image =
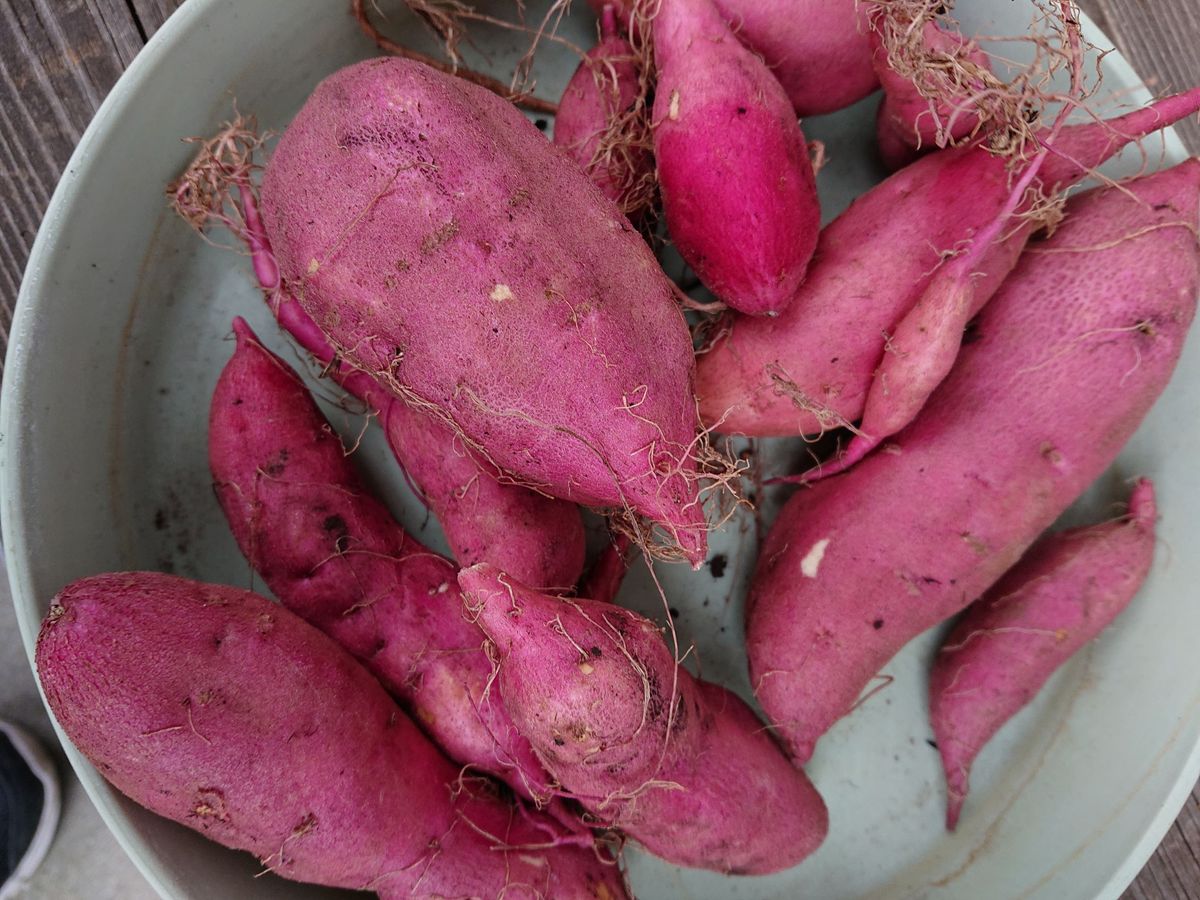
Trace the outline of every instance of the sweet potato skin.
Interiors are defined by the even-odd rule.
[[[762,436],[814,434],[860,420],[875,373],[888,347],[888,338],[921,296],[944,261],[957,253],[1000,214],[1012,188],[1005,161],[977,145],[933,152],[891,176],[859,198],[821,233],[807,279],[791,305],[775,320],[733,315],[729,334],[698,360],[697,390],[703,422],[710,426],[720,422],[722,432]],[[1200,89],[1193,89],[1115,119],[1064,128],[1038,175],[1038,182],[1048,197],[1073,184],[1127,143],[1195,112],[1200,103]],[[983,307],[1013,266],[1032,229],[1005,229],[1006,238],[981,255],[972,284],[974,311]]]
[[[570,501],[555,499],[526,488],[498,480],[494,468],[476,458],[449,429],[432,417],[378,390],[371,395],[379,400],[378,414],[391,448],[413,486],[440,522],[455,561],[461,567],[487,561],[547,590],[569,590],[579,581],[587,552],[581,510]]]
[[[934,103],[921,95],[911,78],[902,75],[892,67],[878,27],[873,27],[867,32],[872,48],[872,60],[883,90],[883,97],[877,117],[877,138],[880,155],[888,170],[896,171],[913,162],[917,157],[938,147],[939,141],[954,143],[968,137],[979,125],[978,115],[972,111],[970,96],[948,96]],[[948,59],[953,57],[964,58],[985,71],[991,70],[988,55],[961,36],[946,31],[930,20],[922,29],[926,52]]]
[[[564,149],[585,171],[601,191],[613,201],[636,224],[649,209],[654,193],[635,189],[645,180],[653,177],[653,157],[648,147],[622,146],[610,151],[607,158],[601,156],[602,139],[637,101],[641,78],[641,68],[633,47],[617,30],[614,11],[610,5],[601,14],[601,41],[585,55],[564,91],[554,122],[553,142]]]
[[[526,741],[517,734],[503,707],[485,697],[491,667],[482,652],[483,633],[463,617],[453,564],[410,537],[363,483],[340,440],[292,369],[264,347],[241,319],[234,321],[237,349],[218,380],[210,411],[209,454],[216,495],[242,552],[281,602],[358,658],[407,709],[452,759],[503,779],[524,797],[551,798],[549,779]]]
[[[804,278],[820,229],[820,208],[805,139],[784,91],[761,59],[740,43],[711,0],[666,0],[651,24],[658,75],[654,107],[654,150],[668,231],[679,253],[712,292],[731,307],[751,316],[775,316],[790,304]]]
[[[909,639],[958,611],[989,587],[1114,458],[1168,381],[1195,311],[1200,269],[1194,232],[1200,191],[1200,162],[1195,160],[1124,186],[1133,196],[1118,190],[1085,194],[1069,205],[1070,216],[1050,240],[1028,255],[983,313],[951,376],[941,385],[914,424],[852,471],[823,481],[789,499],[764,544],[750,591],[747,647],[755,693],[795,759],[807,760],[818,737],[847,712],[876,673]]]
[[[743,43],[762,57],[785,90],[798,116],[818,115],[841,109],[867,96],[880,86],[872,64],[865,19],[854,0],[716,0],[716,5]],[[623,23],[629,25],[630,0],[619,0],[615,5]],[[598,15],[611,0],[587,0]]]
[[[48,703],[71,740],[119,790],[150,810],[185,825],[226,846],[251,851],[271,870],[287,878],[355,889],[369,888],[387,897],[496,897],[516,885],[536,886],[550,894],[598,899],[624,895],[619,880],[586,849],[503,850],[463,823],[469,821],[516,845],[545,844],[554,834],[532,824],[485,790],[455,792],[459,770],[441,756],[368,673],[323,635],[291,613],[250,592],[155,573],[135,572],[96,576],[73,583],[56,597],[39,637],[35,663]]]
[[[1003,578],[969,608],[944,641],[930,674],[930,718],[948,782],[947,829],[955,829],[968,789],[970,769],[977,754],[996,732],[1038,693],[1052,674],[1102,631],[1128,606],[1149,572],[1154,557],[1156,508],[1153,484],[1144,478],[1134,488],[1127,517],[1099,525],[1048,535],[1040,539]]]
[[[263,178],[263,217],[285,284],[340,355],[399,395],[439,416],[471,446],[518,480],[565,499],[600,507],[627,507],[666,525],[695,565],[702,561],[706,542],[690,450],[696,431],[691,340],[670,284],[649,248],[611,201],[510,104],[487,91],[409,60],[373,59],[338,71],[321,83],[282,136]]]
[[[656,625],[635,613],[586,599],[555,598],[536,593],[488,566],[476,566],[458,574],[469,605],[495,646],[498,659],[498,689],[517,726],[562,785],[597,817],[622,829],[654,853],[674,863],[739,874],[762,874],[793,866],[819,846],[829,827],[824,803],[803,773],[791,765],[746,703],[723,688],[697,680],[678,664]]]

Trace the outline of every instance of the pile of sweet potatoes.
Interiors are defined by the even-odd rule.
[[[600,35],[563,94],[553,141],[489,88],[408,58],[371,58],[322,80],[261,164],[262,143],[237,121],[208,143],[167,195],[197,228],[229,227],[243,243],[274,319],[343,394],[377,418],[404,474],[445,530],[450,557],[421,545],[376,496],[302,377],[240,320],[207,415],[214,496],[245,558],[275,598],[145,571],[98,575],[69,584],[50,602],[35,660],[48,703],[69,737],[116,788],[147,808],[258,858],[275,875],[396,897],[556,897],[610,900],[632,894],[620,862],[626,840],[675,864],[739,876],[797,866],[825,841],[831,813],[802,768],[822,734],[857,706],[882,668],[911,638],[963,612],[929,672],[931,728],[946,771],[948,828],[963,814],[971,764],[987,740],[1131,601],[1152,566],[1156,504],[1148,479],[1133,486],[1127,516],[1076,531],[1045,533],[1114,460],[1171,378],[1200,295],[1200,161],[1067,195],[1120,148],[1200,109],[1200,89],[1105,122],[1039,121],[1027,99],[1017,122],[985,54],[930,1],[632,0],[596,3]],[[752,502],[740,484],[756,435],[807,438],[831,432],[844,447],[798,480],[762,542],[746,599],[746,661],[758,706],[698,674],[673,628],[613,603],[631,557],[704,564],[709,533]],[[797,118],[853,104],[881,85],[878,149],[894,172],[821,230],[816,165]],[[663,270],[669,244],[712,297],[701,303]],[[582,506],[607,519],[608,539],[586,559]],[[1081,54],[1076,21],[1063,13],[1063,55]],[[663,611],[695,599],[662,595]]]

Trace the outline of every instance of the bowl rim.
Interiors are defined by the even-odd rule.
[[[200,20],[214,14],[222,0],[191,0],[176,9],[134,58],[101,103],[64,168],[36,234],[18,293],[0,390],[0,539],[20,635],[45,709],[73,769],[109,831],[149,884],[164,898],[175,900],[175,880],[148,844],[132,828],[114,789],[73,745],[50,710],[36,672],[34,655],[40,622],[24,614],[38,602],[26,561],[32,555],[23,525],[23,513],[29,502],[18,464],[28,445],[27,434],[19,425],[28,406],[30,349],[20,336],[33,333],[41,314],[39,285],[58,247],[57,224],[84,195],[81,189],[94,167],[93,149],[101,144],[134,101],[139,88],[157,67],[167,62],[173,48],[188,38]],[[1132,883],[1166,836],[1200,777],[1200,744],[1197,740],[1158,811],[1114,868],[1098,896],[1115,900]],[[1147,86],[1119,50],[1113,50],[1106,58],[1135,89],[1125,98],[1130,102],[1146,102],[1151,96]],[[1166,158],[1181,160],[1189,156],[1174,128],[1164,130]],[[1086,13],[1081,13],[1082,32],[1110,46],[1113,42]]]
[[[136,99],[138,88],[157,67],[167,63],[173,48],[188,37],[196,23],[214,10],[220,0],[192,0],[176,9],[133,59],[101,103],[66,164],[38,228],[23,275],[12,320],[0,394],[0,534],[11,595],[20,634],[39,694],[51,723],[72,768],[108,830],[153,889],[166,900],[175,900],[175,881],[150,847],[134,832],[115,792],[64,732],[48,704],[35,665],[35,651],[40,622],[29,618],[24,611],[38,602],[26,561],[32,555],[23,524],[23,511],[29,506],[18,463],[28,444],[26,432],[19,426],[29,405],[30,349],[20,337],[34,331],[41,315],[39,285],[58,248],[58,224],[80,200],[94,165],[93,149],[101,145]]]

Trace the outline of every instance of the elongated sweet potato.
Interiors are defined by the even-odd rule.
[[[654,106],[654,151],[668,231],[681,256],[719,299],[745,314],[775,316],[788,306],[804,278],[820,229],[820,208],[804,135],[783,89],[760,58],[740,44],[711,0],[664,0],[651,26],[658,74]]]
[[[762,56],[789,96],[797,115],[804,116],[833,112],[866,97],[879,86],[872,64],[866,24],[857,0],[716,0],[716,4],[730,26],[745,45]],[[630,12],[638,0],[619,0],[614,3],[625,27],[630,27]],[[587,0],[598,15],[613,0]],[[652,8],[654,0],[642,0],[645,8]]]
[[[655,198],[653,157],[643,133],[649,110],[636,107],[640,99],[642,75],[641,62],[630,43],[618,33],[614,8],[610,4],[601,13],[601,41],[586,54],[569,82],[560,101],[554,124],[553,142],[564,149],[588,174],[605,195],[611,198],[636,225],[650,209]]]
[[[875,453],[850,471],[795,494],[785,506],[763,546],[750,593],[747,646],[755,692],[796,760],[807,760],[818,737],[850,709],[874,676],[908,640],[958,611],[997,580],[1050,523],[1109,465],[1169,380],[1195,311],[1200,282],[1200,249],[1195,232],[1200,209],[1200,161],[1195,160],[1112,189],[1083,194],[1068,205],[1068,217],[1051,239],[1032,247],[981,316],[954,369],[912,425],[895,438],[893,451]]]
[[[800,476],[804,479],[843,471],[913,421],[929,397],[953,367],[972,316],[986,303],[992,293],[986,268],[994,247],[1007,244],[1019,245],[1032,230],[1030,194],[1038,195],[1041,178],[1052,178],[1063,169],[1052,160],[1061,150],[1060,130],[1066,122],[1062,117],[1044,137],[1044,146],[1015,176],[1007,201],[992,220],[972,234],[967,244],[949,259],[940,264],[907,312],[890,329],[887,350],[876,370],[864,404],[861,422],[845,450],[834,460]],[[1185,108],[1192,101],[1186,96],[1174,99]]]
[[[587,176],[511,105],[486,90],[404,59],[374,59],[338,71],[320,84],[282,136],[263,177],[263,216],[285,285],[340,356],[397,395],[441,418],[469,446],[518,480],[565,499],[637,513],[661,524],[695,566],[703,560],[706,542],[704,513],[697,499],[696,419],[692,390],[693,361],[690,337],[670,284],[644,240]]]
[[[376,389],[370,396],[379,401],[379,417],[391,447],[413,486],[438,519],[459,567],[485,562],[505,567],[551,590],[569,590],[577,583],[583,571],[586,549],[581,510],[570,501],[553,498],[502,479],[491,466],[478,460],[444,425],[421,411]]]
[[[748,706],[727,690],[695,679],[677,662],[655,624],[634,613],[591,600],[545,597],[483,564],[461,572],[458,579],[479,622],[497,649],[499,691],[516,724],[564,787],[599,818],[622,829],[654,853],[674,863],[736,874],[761,874],[792,866],[819,847],[829,827],[824,803],[803,773],[791,765]]]
[[[1133,490],[1127,517],[1100,525],[1052,534],[1040,539],[1003,578],[971,606],[944,641],[930,676],[930,717],[945,771],[948,791],[947,829],[955,829],[968,789],[970,769],[977,754],[1007,720],[1033,699],[1053,673],[1103,630],[1125,609],[1147,576],[1154,556],[1156,506],[1152,482],[1142,479]]]
[[[874,187],[823,230],[805,283],[786,312],[774,320],[734,316],[729,334],[698,360],[697,387],[702,417],[709,426],[721,420],[723,431],[758,436],[810,434],[858,421],[894,329],[922,295],[941,266],[954,261],[1003,209],[1013,185],[1006,161],[977,145],[931,153]],[[1199,88],[1117,118],[1063,129],[1037,177],[1041,192],[1051,197],[1077,181],[1130,141],[1195,113],[1200,106]],[[984,305],[1013,266],[1032,227],[1003,229],[1001,240],[980,257],[972,283],[971,314]]]
[[[283,605],[320,629],[360,660],[406,708],[454,761],[502,778],[522,795],[547,803],[553,796],[552,784],[526,741],[518,735],[502,704],[488,699],[486,687],[492,669],[482,651],[483,633],[463,617],[454,566],[407,534],[363,484],[341,442],[292,369],[261,345],[243,320],[233,322],[238,346],[218,381],[209,415],[209,455],[217,497],[243,553]]]
[[[501,799],[480,779],[462,778],[459,769],[442,756],[360,665],[314,628],[266,599],[245,591],[147,572],[99,575],[72,583],[54,600],[38,640],[36,666],[48,703],[67,735],[116,788],[150,810],[185,825],[226,846],[252,852],[270,870],[286,878],[375,892],[383,898],[557,896],[599,900],[625,896],[616,867],[603,865],[590,849],[556,846],[562,831],[553,821]]]

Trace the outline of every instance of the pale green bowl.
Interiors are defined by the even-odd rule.
[[[259,298],[245,260],[203,244],[166,210],[162,189],[192,155],[181,136],[210,134],[229,112],[232,96],[265,127],[282,128],[320,77],[374,52],[338,0],[189,0],[148,44],[104,103],[72,158],[37,237],[19,300],[3,387],[2,436],[3,539],[23,639],[30,653],[50,597],[73,578],[115,569],[156,568],[230,584],[249,585],[249,575],[211,493],[205,434],[210,390],[232,347],[225,338],[233,314],[245,315],[267,340],[284,348]],[[977,764],[970,803],[957,835],[943,832],[943,781],[925,713],[925,668],[936,634],[924,635],[887,667],[895,683],[837,726],[822,743],[809,771],[831,807],[832,830],[825,846],[801,867],[769,878],[733,879],[670,867],[630,850],[631,883],[641,898],[935,898],[1077,900],[1118,896],[1163,837],[1200,772],[1199,556],[1196,510],[1200,509],[1200,351],[1193,339],[1172,385],[1120,460],[1084,504],[1095,513],[1124,492],[1123,478],[1146,474],[1157,480],[1162,508],[1160,554],[1150,581],[1128,612],[994,740]],[[123,846],[163,897],[181,898],[315,897],[324,892],[269,877],[255,879],[256,862],[145,812],[118,795],[68,743],[68,753],[89,794]],[[685,641],[696,641],[705,674],[747,695],[740,599],[754,551],[751,534],[733,525],[713,543],[730,561],[724,576],[660,566]],[[879,178],[870,147],[875,98],[840,114],[804,123],[809,137],[825,140],[831,161],[819,178],[830,215]],[[441,537],[408,493],[377,436],[370,434],[362,457],[408,525],[436,545]],[[1028,22],[1029,0],[959,0],[965,27],[991,34],[1021,34]],[[538,70],[540,94],[556,97],[575,63],[569,52],[550,46]],[[1134,103],[1147,97],[1129,67],[1114,53],[1105,62],[1108,88]],[[621,600],[653,615],[662,612],[643,572],[632,575]],[[510,65],[522,41],[512,35],[484,45],[498,73]],[[1149,146],[1155,164],[1184,158],[1174,136]],[[388,29],[433,51],[422,31],[397,14]],[[592,20],[581,10],[566,27],[581,42],[591,33]],[[334,421],[354,432],[359,423],[340,413]]]

